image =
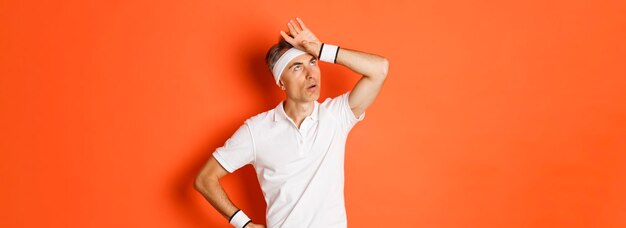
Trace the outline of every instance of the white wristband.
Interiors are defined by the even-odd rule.
[[[241,210],[237,210],[232,216],[230,219],[229,223],[235,227],[238,228],[242,228],[251,222],[250,218],[242,211]]]
[[[339,46],[328,44],[321,43],[319,58],[320,60],[325,62],[336,63],[336,58],[339,50]]]

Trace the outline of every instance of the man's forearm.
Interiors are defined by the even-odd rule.
[[[213,207],[217,210],[228,220],[237,210],[237,208],[228,197],[222,186],[220,185],[218,181],[212,181],[206,180],[208,181],[198,181],[195,186],[198,191],[206,198]]]
[[[386,58],[373,54],[348,49],[340,48],[336,58],[336,63],[345,66],[353,71],[366,77],[377,82],[382,82],[386,77],[388,69],[388,62]]]

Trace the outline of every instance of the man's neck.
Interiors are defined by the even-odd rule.
[[[304,119],[305,118],[310,115],[313,111],[315,106],[314,101],[306,102],[298,102],[288,99],[286,99],[283,107],[286,114],[294,121],[295,125],[299,128]]]

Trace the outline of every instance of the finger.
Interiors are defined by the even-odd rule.
[[[292,21],[292,25],[294,25],[294,26],[300,34],[301,31],[302,33],[302,29],[303,30],[299,24],[300,23],[296,23]]]
[[[283,31],[281,29],[280,34],[288,43],[289,43],[293,45],[294,41],[295,43],[294,39]]]
[[[291,43],[292,40],[293,42],[293,38],[285,32],[281,30],[280,33],[281,36],[287,41]]]
[[[297,20],[299,24],[302,29],[303,30],[307,30],[307,28],[304,23],[300,18],[296,18],[296,20]]]
[[[297,30],[295,31],[299,33],[302,32],[302,30],[299,25],[292,20],[290,20],[290,22],[294,28],[295,29]]]
[[[298,33],[294,27],[291,23],[292,22],[288,22],[288,27],[291,35],[295,37]]]

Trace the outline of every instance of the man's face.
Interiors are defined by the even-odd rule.
[[[320,95],[320,70],[316,60],[311,54],[305,54],[297,57],[292,60],[283,71],[280,81],[282,81],[284,86],[287,97],[295,101],[304,102],[316,101]]]

